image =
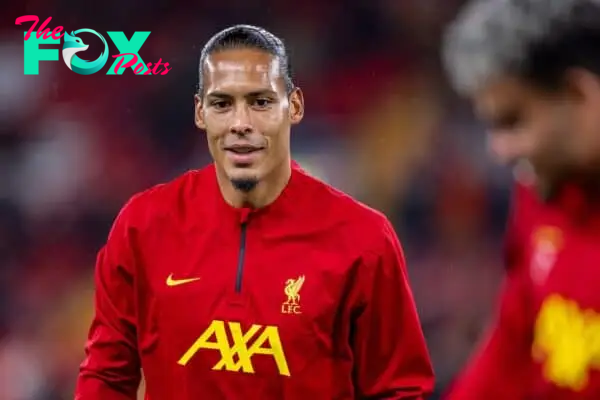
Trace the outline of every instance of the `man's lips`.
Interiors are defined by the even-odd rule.
[[[224,147],[227,158],[236,165],[241,166],[248,166],[254,163],[260,155],[263,149],[265,148],[261,147],[248,145],[237,145],[233,146]]]
[[[226,152],[231,152],[237,154],[248,154],[259,151],[264,149],[265,148],[259,146],[245,145],[235,145],[231,146],[228,146],[224,148]]]

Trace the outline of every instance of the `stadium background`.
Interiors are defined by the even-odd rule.
[[[465,360],[493,308],[493,298],[502,273],[500,243],[510,188],[510,173],[493,165],[485,152],[485,137],[466,104],[456,98],[446,84],[439,61],[440,28],[453,16],[460,0],[302,0],[174,1],[168,0],[79,2],[34,0],[3,5],[0,43],[0,400],[57,400],[70,399],[92,309],[92,271],[95,257],[119,208],[135,192],[209,162],[204,135],[193,126],[193,99],[200,48],[210,35],[232,23],[260,24],[285,38],[292,54],[297,84],[304,89],[308,112],[303,123],[293,131],[293,155],[307,170],[386,213],[395,224],[406,251],[414,291],[435,366],[440,390],[447,385]],[[105,71],[84,77],[68,70],[63,62],[42,62],[39,76],[23,75],[23,32],[31,26],[16,27],[13,20],[24,14],[37,14],[42,21],[52,15],[51,29],[61,24],[70,31],[87,27],[99,31],[152,31],[140,52],[145,62],[168,61],[173,69],[165,76],[135,77],[129,69],[123,76],[105,76]],[[92,45],[86,59],[95,59],[100,51]]]

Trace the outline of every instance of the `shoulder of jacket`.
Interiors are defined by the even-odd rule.
[[[130,197],[121,210],[119,214],[119,218],[124,218],[136,225],[164,215],[170,213],[175,206],[177,201],[194,189],[197,183],[202,180],[205,174],[204,170],[191,170],[167,182],[158,184],[139,192]]]
[[[344,226],[344,230],[350,238],[358,238],[365,243],[370,242],[377,242],[382,243],[386,241],[394,231],[392,224],[384,213],[370,206],[348,194],[334,187],[311,176],[307,176],[310,181],[309,185],[314,185],[314,189],[310,189],[311,196],[310,198],[315,207],[319,207],[319,215],[326,215],[337,223]]]
[[[380,226],[386,223],[387,219],[383,213],[375,209],[345,192],[331,185],[305,173],[305,182],[313,187],[309,191],[315,203],[320,207],[326,205],[337,214],[348,219],[358,222],[374,224]]]

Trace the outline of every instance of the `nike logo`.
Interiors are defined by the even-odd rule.
[[[167,286],[172,287],[181,285],[197,281],[201,278],[176,279],[173,278],[173,274],[170,274],[167,278],[166,282]]]

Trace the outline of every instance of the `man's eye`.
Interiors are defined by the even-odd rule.
[[[259,98],[254,101],[254,103],[255,105],[262,108],[262,107],[266,107],[272,103],[271,100],[262,98]]]
[[[212,106],[216,108],[226,108],[228,105],[228,101],[218,100],[216,101],[211,102],[211,106]]]

